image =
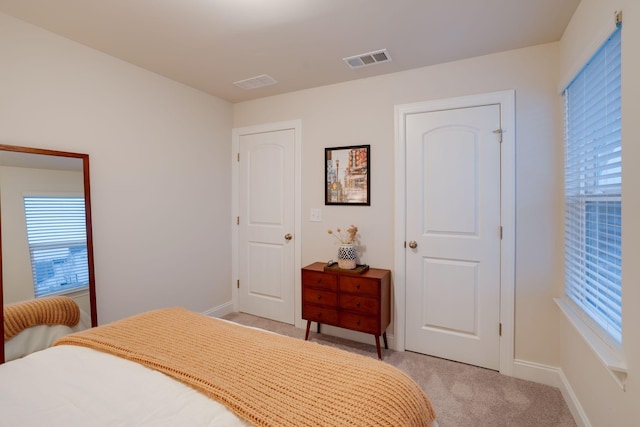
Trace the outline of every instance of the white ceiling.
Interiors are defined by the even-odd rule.
[[[113,56],[232,102],[238,102],[298,90],[441,63],[559,40],[580,0],[0,0],[0,11],[44,28]],[[347,66],[342,58],[387,48],[393,61],[353,70]],[[238,88],[233,82],[265,74],[279,81],[275,85],[249,90]]]

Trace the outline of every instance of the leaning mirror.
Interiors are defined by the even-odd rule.
[[[94,273],[88,155],[84,154],[22,147],[0,144],[0,309],[2,314],[4,334],[4,345],[0,347],[0,363],[8,359],[8,343],[14,338],[8,339],[5,305],[14,305],[21,302],[33,302],[43,297],[64,296],[76,302],[82,314],[82,321],[88,326],[97,326],[97,321]]]

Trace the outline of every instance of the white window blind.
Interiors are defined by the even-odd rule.
[[[565,291],[569,298],[616,343],[621,343],[622,314],[621,251],[621,205],[622,201],[621,184],[621,30],[619,26],[564,91],[565,107]]]
[[[25,214],[34,285],[35,297],[39,297],[79,290],[88,286],[89,279],[88,268],[88,258],[86,242],[86,227],[84,197],[24,197]]]

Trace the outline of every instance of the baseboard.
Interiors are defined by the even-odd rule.
[[[202,313],[208,316],[215,317],[222,317],[233,312],[233,304],[231,301],[229,302],[221,305],[210,309]]]
[[[559,389],[578,427],[592,427],[586,414],[583,409],[562,369],[546,365],[515,359],[513,366],[513,377],[526,380],[540,383],[555,387]]]
[[[592,426],[583,408],[580,404],[575,394],[572,389],[570,384],[563,371],[560,369],[560,373],[562,384],[559,388],[569,408],[578,427],[590,427]]]
[[[514,359],[513,366],[513,377],[544,384],[558,388],[560,388],[562,383],[560,375],[562,373],[560,368],[517,359]]]

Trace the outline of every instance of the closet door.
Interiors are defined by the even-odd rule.
[[[406,279],[406,349],[497,370],[499,366],[500,344],[499,329],[500,325],[501,255],[500,179],[501,175],[500,104],[411,114],[406,119],[407,228]]]

